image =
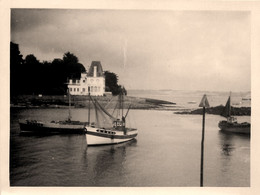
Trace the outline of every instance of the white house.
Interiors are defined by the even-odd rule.
[[[100,61],[92,61],[90,68],[88,72],[89,73],[81,73],[81,78],[78,80],[76,80],[70,79],[68,85],[69,91],[71,95],[88,95],[90,89],[90,95],[95,96],[103,96],[105,92],[105,78],[104,74]]]

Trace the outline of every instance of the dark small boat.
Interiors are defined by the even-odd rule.
[[[21,133],[25,133],[54,134],[81,134],[85,133],[85,127],[88,123],[87,122],[73,121],[65,120],[67,121],[59,121],[43,122],[35,120],[19,120],[20,130]]]
[[[21,133],[26,133],[45,134],[84,134],[86,130],[85,131],[85,126],[88,125],[88,122],[84,122],[76,121],[71,120],[71,115],[70,106],[71,108],[70,93],[69,95],[69,115],[67,120],[62,121],[58,121],[44,122],[36,120],[23,119],[19,120],[20,130]]]
[[[221,130],[223,131],[235,133],[248,134],[250,134],[251,124],[246,122],[240,123],[238,123],[236,118],[232,116],[231,115],[231,97],[230,95],[227,101],[226,105],[222,114],[222,116],[226,117],[227,119],[228,120],[224,120],[220,121],[218,125]]]

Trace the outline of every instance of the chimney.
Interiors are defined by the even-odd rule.
[[[97,77],[97,66],[94,66],[94,75],[92,76]]]

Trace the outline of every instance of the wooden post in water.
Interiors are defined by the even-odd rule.
[[[205,108],[210,106],[209,105],[206,95],[207,94],[205,94],[202,99],[199,105],[199,107],[203,107],[203,113],[202,128],[202,132],[201,149],[201,158],[200,175],[200,187],[203,187],[203,174],[204,158],[204,140],[205,124]]]

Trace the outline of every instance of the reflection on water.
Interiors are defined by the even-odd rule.
[[[218,133],[218,139],[220,150],[220,155],[218,160],[220,164],[219,165],[220,172],[216,176],[216,180],[220,186],[225,186],[234,187],[238,186],[237,184],[238,182],[240,187],[246,186],[250,186],[250,172],[249,174],[250,166],[250,136],[242,134],[238,134],[220,131]]]
[[[224,154],[228,156],[232,154],[231,153],[234,148],[232,145],[227,144],[223,144],[223,148],[222,149]]]
[[[219,131],[219,134],[221,134],[220,139],[219,139],[221,143],[222,149],[222,154],[227,155],[225,156],[230,156],[233,150],[235,149],[233,143],[232,145],[232,141],[233,135],[232,135],[228,133],[222,132],[224,131]]]
[[[249,141],[250,137],[250,135],[240,134],[230,133],[232,132],[219,131],[219,139],[222,151],[222,155],[223,154],[227,156],[231,156],[233,151],[236,149],[235,143],[237,139],[246,140],[244,141]]]
[[[126,172],[125,168],[125,164],[127,160],[128,151],[131,147],[135,147],[137,143],[136,139],[123,143],[114,145],[94,146],[86,146],[83,156],[84,164],[89,176],[92,178],[92,185],[97,186],[107,186],[109,183],[109,186],[119,186],[123,185],[123,181],[121,180]]]

